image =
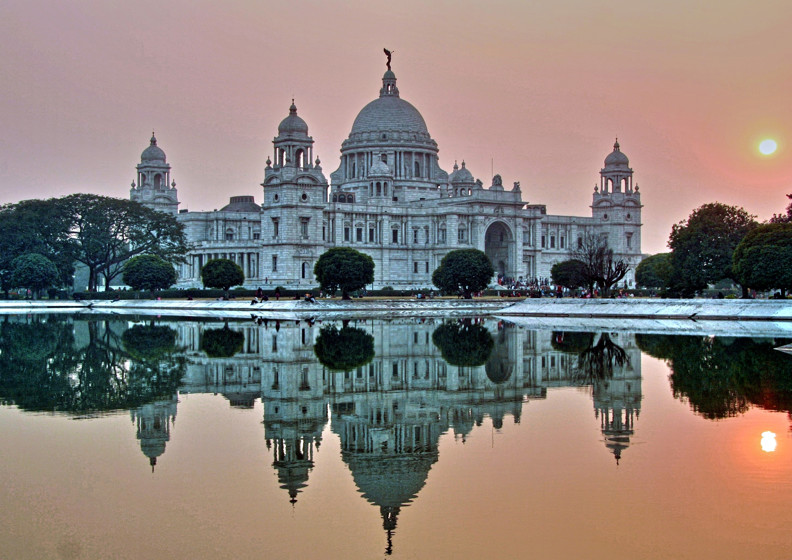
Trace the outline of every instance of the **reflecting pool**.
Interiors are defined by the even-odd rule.
[[[568,558],[788,558],[792,549],[792,356],[773,349],[791,341],[769,338],[685,336],[594,330],[537,330],[493,319],[396,318],[391,320],[206,322],[145,317],[40,315],[0,317],[0,555],[4,558]]]

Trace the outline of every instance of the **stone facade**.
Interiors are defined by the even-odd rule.
[[[230,258],[244,268],[247,286],[316,287],[312,269],[319,256],[330,247],[348,246],[369,254],[376,262],[374,287],[413,289],[432,286],[431,275],[445,254],[457,248],[476,248],[488,253],[498,276],[525,281],[549,278],[551,265],[567,259],[585,234],[605,236],[618,257],[626,259],[633,267],[623,282],[630,287],[634,282],[634,268],[641,260],[641,203],[638,185],[633,186],[633,171],[617,140],[605,163],[593,192],[591,217],[547,215],[545,205],[525,202],[519,182],[506,189],[499,175],[494,176],[488,189],[467,170],[464,161],[449,174],[438,165],[438,148],[418,110],[400,97],[395,74],[389,69],[383,76],[379,97],[361,109],[341,150],[341,163],[328,182],[318,159],[313,157],[313,140],[308,134],[308,127],[293,102],[273,141],[273,157],[267,159],[260,206],[252,196],[232,197],[229,205],[215,212],[178,212],[193,248],[179,272],[179,287],[200,287],[200,268],[212,258]],[[175,181],[168,187],[170,167],[153,136],[149,147],[144,150],[130,197],[157,209],[177,214]]]

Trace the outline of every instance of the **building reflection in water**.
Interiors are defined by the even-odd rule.
[[[545,398],[548,388],[581,387],[590,389],[604,442],[618,463],[630,443],[641,402],[640,352],[632,335],[600,333],[553,333],[524,330],[503,322],[470,319],[447,322],[428,319],[406,318],[387,321],[355,321],[328,325],[289,321],[229,325],[245,339],[234,356],[210,357],[200,348],[206,324],[184,323],[179,326],[179,343],[189,360],[181,392],[210,392],[224,395],[234,407],[250,407],[258,396],[263,400],[265,438],[281,488],[287,492],[290,502],[295,505],[308,480],[331,411],[331,430],[339,437],[343,458],[362,497],[379,509],[387,539],[386,553],[391,554],[399,513],[417,497],[438,457],[439,437],[450,430],[462,441],[489,416],[495,429],[500,429],[508,417],[519,424],[525,401]],[[362,363],[342,363],[340,356],[326,356],[327,339],[343,345],[348,355],[361,356]],[[353,330],[373,336],[373,359],[367,349],[354,346],[366,338]]]

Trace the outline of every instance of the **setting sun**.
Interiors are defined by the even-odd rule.
[[[759,151],[764,155],[770,155],[774,153],[777,149],[777,142],[772,139],[766,139],[761,141],[759,145]]]

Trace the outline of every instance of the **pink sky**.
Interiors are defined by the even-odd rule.
[[[591,192],[616,136],[630,161],[643,197],[643,250],[649,254],[665,250],[670,227],[703,203],[717,201],[742,206],[763,220],[785,208],[792,185],[792,40],[792,3],[787,0],[623,2],[569,0],[531,5],[523,0],[397,2],[304,0],[299,2],[173,0],[114,1],[6,0],[0,8],[0,122],[4,138],[0,159],[0,203],[86,191],[126,198],[140,156],[153,128],[171,166],[183,207],[193,211],[220,208],[233,195],[250,194],[260,201],[265,162],[278,126],[294,96],[327,176],[338,166],[340,146],[360,108],[378,95],[385,59],[382,48],[391,48],[401,96],[419,109],[440,149],[440,165],[449,172],[455,160],[465,160],[471,172],[489,186],[491,161],[507,185],[520,180],[525,201],[546,204],[550,214],[588,215]],[[772,158],[759,155],[756,145],[766,136],[776,139],[780,148]]]

